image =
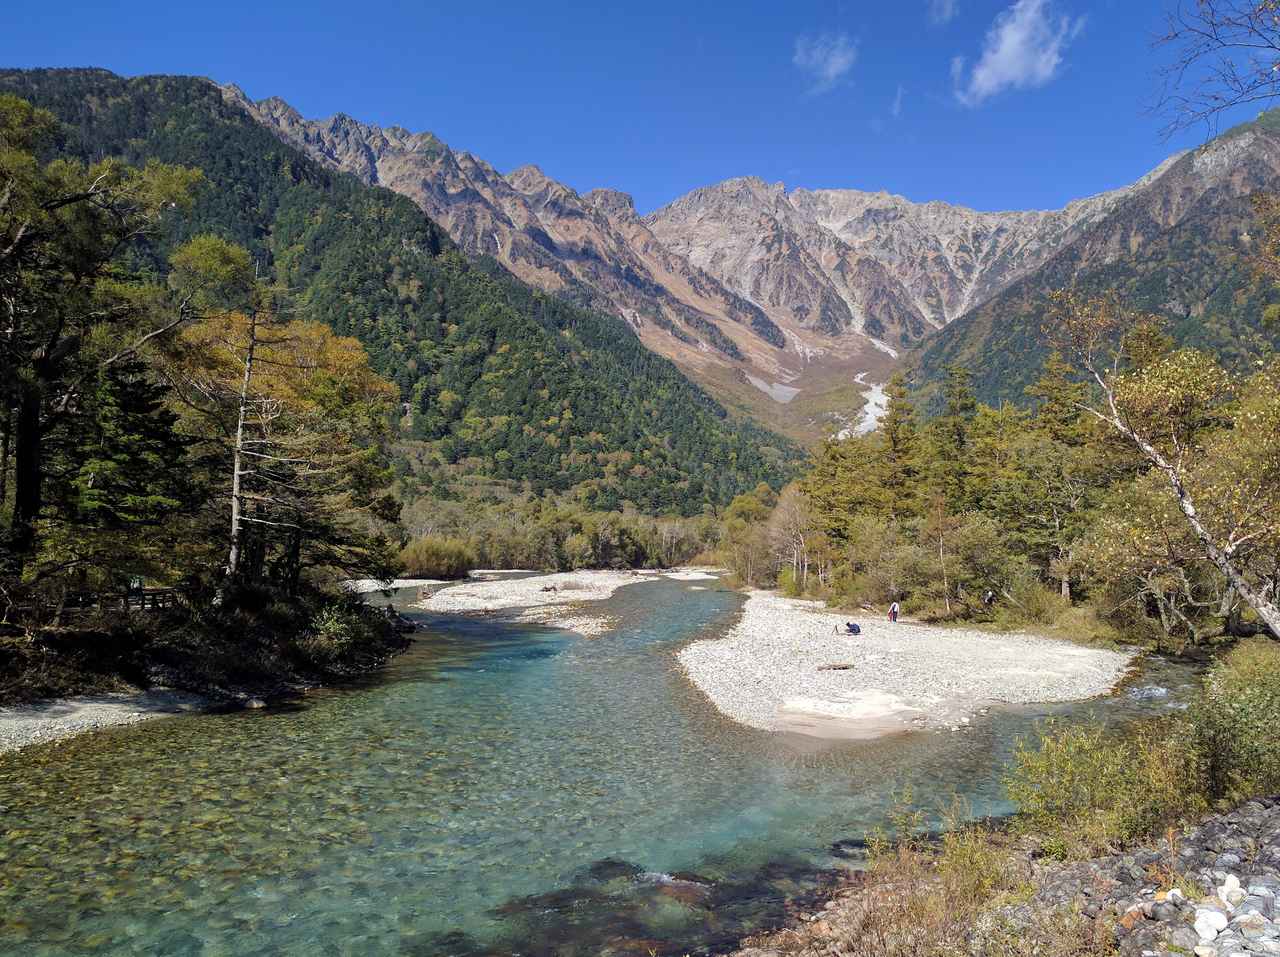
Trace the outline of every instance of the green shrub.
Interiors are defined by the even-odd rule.
[[[785,567],[778,573],[777,587],[783,594],[789,597],[799,597],[802,593],[794,571],[791,567]]]
[[[400,557],[406,576],[416,578],[463,578],[476,564],[476,557],[469,545],[458,539],[428,535],[409,543],[401,552]]]
[[[1100,853],[1156,833],[1160,828],[1206,806],[1200,756],[1181,721],[1167,721],[1137,728],[1124,734],[1110,732],[1096,723],[1064,727],[1048,721],[1039,731],[1036,747],[1020,742],[1005,783],[1008,794],[1019,809],[1018,827],[1042,837],[1047,852],[1062,857]]]
[[[323,665],[331,664],[348,656],[356,643],[363,623],[358,620],[359,612],[337,604],[323,607],[313,618],[307,632],[299,642],[299,647],[310,661]]]
[[[1240,800],[1253,795],[1280,790],[1280,737],[1276,733],[1280,725],[1280,644],[1266,639],[1255,639],[1240,644],[1212,667],[1206,678],[1203,692],[1192,705],[1188,715],[1196,746],[1203,756],[1210,796],[1216,799]]]
[[[1280,688],[1280,644],[1263,639],[1242,643],[1212,666],[1186,714],[1147,724],[1125,733],[1110,732],[1095,724],[1065,727],[1050,723],[1040,728],[1034,747],[1021,741],[1006,780],[1006,789],[1019,810],[1019,827],[1042,836],[1047,850],[1057,855],[1092,854],[1150,836],[1169,825],[1220,802],[1235,802],[1280,789]]]
[[[1071,609],[1071,600],[1062,597],[1059,591],[1046,585],[1030,576],[1021,576],[1009,586],[1013,606],[1022,621],[1029,624],[1048,625],[1053,623]]]
[[[1081,643],[1114,647],[1121,643],[1121,635],[1114,627],[1100,617],[1096,608],[1090,605],[1080,605],[1066,608],[1051,623],[1046,633],[1053,637],[1057,637]]]

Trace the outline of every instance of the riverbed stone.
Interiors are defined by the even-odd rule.
[[[1268,922],[1258,914],[1244,914],[1232,921],[1236,931],[1245,939],[1257,939],[1266,935],[1268,928]]]
[[[1229,922],[1225,914],[1215,909],[1208,908],[1197,909],[1194,927],[1202,940],[1214,940],[1227,927]]]
[[[1176,947],[1184,951],[1193,950],[1200,942],[1200,938],[1192,928],[1184,926],[1177,926],[1165,936],[1165,942],[1171,947]]]

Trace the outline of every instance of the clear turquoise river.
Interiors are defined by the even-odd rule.
[[[373,682],[309,695],[299,704],[260,711],[163,719],[0,757],[0,955],[262,955],[697,954],[725,949],[741,935],[783,922],[871,830],[885,825],[896,795],[908,788],[929,809],[961,796],[977,817],[1008,812],[999,779],[1019,736],[1045,715],[1095,713],[1117,722],[1178,705],[1193,679],[1183,667],[1155,660],[1134,687],[1089,704],[994,713],[958,734],[913,733],[877,742],[837,745],[746,730],[721,718],[682,678],[673,654],[683,643],[731,624],[742,599],[712,582],[664,581],[620,589],[603,607],[623,625],[598,640],[540,627],[500,628],[475,620],[432,617],[413,647]]]

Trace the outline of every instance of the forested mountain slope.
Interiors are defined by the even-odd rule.
[[[951,364],[971,369],[975,391],[984,402],[1024,401],[1024,388],[1036,378],[1047,348],[1041,325],[1049,292],[1070,286],[1085,295],[1114,294],[1125,307],[1166,317],[1169,332],[1178,342],[1207,349],[1237,368],[1268,345],[1280,345],[1280,330],[1265,331],[1262,322],[1264,307],[1280,299],[1280,294],[1257,274],[1253,261],[1262,233],[1250,200],[1257,193],[1275,193],[1280,185],[1280,111],[1269,112],[1176,159],[1143,189],[1126,196],[1107,215],[1036,270],[927,339],[910,359],[912,381],[933,406]]]
[[[783,330],[760,305],[736,293],[658,240],[626,194],[608,188],[579,193],[531,164],[503,173],[477,155],[452,147],[430,132],[412,132],[398,126],[379,127],[341,113],[322,119],[306,119],[278,96],[253,101],[232,83],[222,87],[225,97],[276,135],[328,168],[349,172],[368,184],[382,185],[410,198],[447,232],[465,253],[494,257],[519,278],[557,297],[625,319],[648,348],[669,358],[719,398],[806,437],[824,437],[827,424],[811,422],[808,412],[775,400],[770,383],[786,385],[806,369],[806,399],[816,391],[852,381],[845,358],[862,355],[854,371],[887,366],[887,358],[865,341],[843,343],[834,370],[830,358],[815,366],[811,359],[833,352],[833,343],[818,344],[806,329]]]
[[[50,110],[68,126],[62,152],[85,159],[116,155],[138,165],[151,159],[200,167],[207,180],[192,215],[171,225],[150,250],[157,269],[176,242],[210,231],[248,247],[267,273],[288,289],[288,303],[299,318],[319,320],[362,340],[378,370],[397,385],[404,401],[406,437],[426,444],[426,454],[415,456],[441,493],[442,477],[481,473],[532,491],[574,492],[587,507],[610,508],[629,502],[645,510],[695,512],[706,503],[721,503],[760,481],[781,481],[798,455],[796,447],[749,422],[736,421],[668,361],[647,350],[625,323],[529,288],[491,261],[471,261],[408,199],[322,165],[264,129],[205,79],[184,77],[121,78],[103,70],[0,71],[0,87]]]

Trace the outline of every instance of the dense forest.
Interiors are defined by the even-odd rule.
[[[400,494],[405,501],[462,499],[497,480],[499,491],[534,498],[549,494],[590,512],[633,506],[643,512],[695,515],[762,481],[778,486],[801,456],[797,447],[747,421],[736,421],[666,360],[649,353],[624,323],[529,289],[492,262],[469,262],[410,200],[322,167],[257,125],[207,80],[181,77],[121,78],[102,70],[0,71],[0,87],[48,109],[64,123],[60,140],[43,153],[92,162],[112,156],[138,168],[155,161],[200,169],[204,177],[185,216],[166,219],[127,254],[135,267],[160,275],[174,247],[207,232],[244,246],[260,272],[279,289],[280,309],[294,319],[319,322],[362,341],[374,368],[396,386],[402,405],[398,427]]]
[[[378,529],[396,521],[400,505],[385,492],[391,481],[389,433],[397,390],[376,373],[359,341],[336,335],[329,325],[291,316],[285,293],[259,273],[248,250],[218,235],[197,234],[159,249],[153,241],[180,228],[205,184],[201,170],[183,165],[47,158],[60,130],[54,115],[0,92],[0,298],[5,314],[0,391],[0,697],[37,696],[121,681],[144,684],[158,671],[185,685],[260,683],[360,669],[380,660],[401,640],[385,619],[330,587],[338,574],[393,575],[399,542]]]

